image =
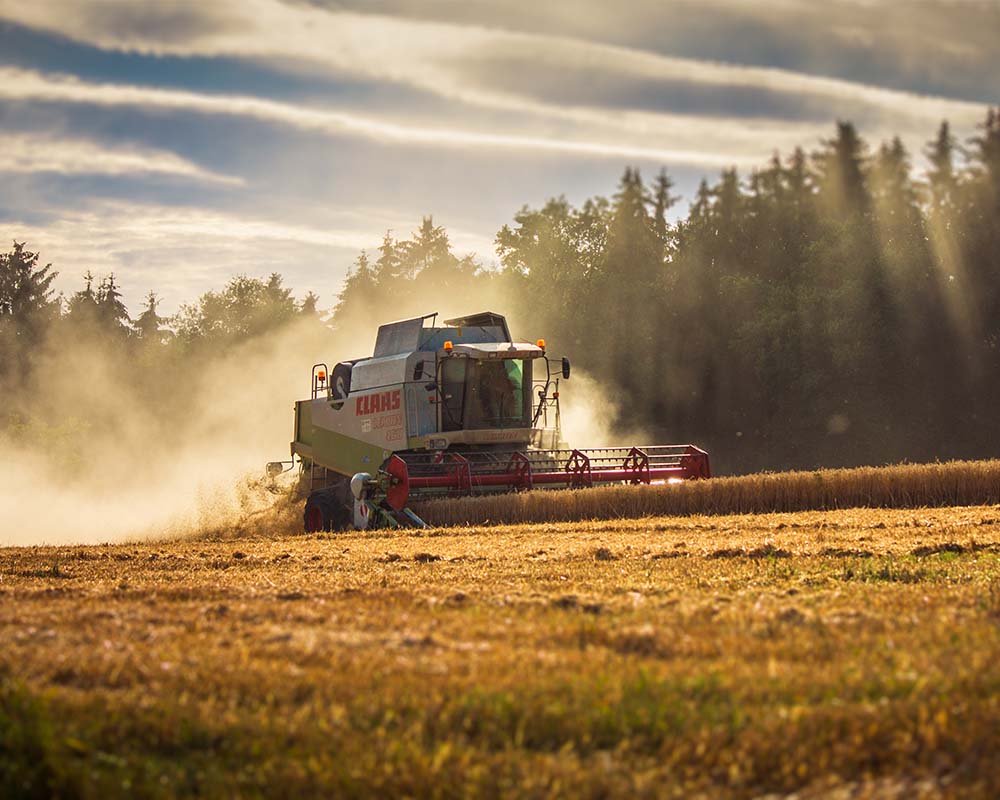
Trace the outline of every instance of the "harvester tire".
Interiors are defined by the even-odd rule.
[[[348,529],[353,526],[353,508],[346,503],[337,490],[329,488],[313,492],[309,497],[306,503],[303,515],[305,532],[309,533],[339,531]]]
[[[350,392],[352,371],[353,365],[349,362],[341,362],[336,364],[332,373],[330,385],[335,399],[341,402],[346,400]]]

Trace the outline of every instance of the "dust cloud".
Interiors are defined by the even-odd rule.
[[[96,350],[93,343],[63,344],[39,358],[36,386],[29,403],[32,419],[46,420],[0,443],[0,545],[95,543],[246,529],[254,518],[282,504],[293,489],[288,478],[276,484],[263,479],[265,461],[289,458],[293,401],[308,396],[311,367],[333,343],[314,327],[296,324],[271,337],[237,347],[225,357],[191,357],[187,363],[116,363],[116,353]]]
[[[563,438],[570,447],[579,449],[628,446],[650,444],[646,440],[647,434],[639,429],[620,426],[620,408],[613,391],[582,371],[573,368],[569,382],[560,385],[561,420]]]
[[[52,341],[32,359],[32,381],[10,405],[25,410],[26,426],[14,433],[0,433],[0,546],[106,543],[157,538],[293,533],[301,530],[302,497],[297,491],[297,469],[272,482],[264,477],[265,462],[290,459],[294,401],[309,396],[311,365],[370,356],[379,324],[438,310],[440,320],[484,310],[503,312],[512,305],[495,286],[489,291],[451,291],[444,304],[436,291],[414,292],[391,314],[380,308],[333,327],[301,318],[272,334],[220,351],[186,349],[174,343],[140,355],[106,341]],[[571,381],[562,385],[564,437],[576,448],[625,443],[610,427],[616,410],[610,395],[588,376],[575,369]],[[544,321],[511,318],[514,338],[531,341],[545,334]]]
[[[309,396],[312,365],[372,355],[378,325],[410,314],[410,308],[400,308],[401,313],[387,315],[384,307],[333,328],[314,318],[299,318],[274,332],[234,345],[205,341],[187,345],[177,341],[146,347],[55,326],[44,345],[31,354],[29,376],[14,389],[0,384],[0,411],[7,426],[0,428],[0,546],[98,543],[197,536],[292,533],[302,529],[296,469],[273,482],[264,477],[265,462],[290,459],[294,401]],[[463,292],[452,292],[447,309],[429,299],[430,292],[413,293],[407,299],[415,314],[439,311],[457,315],[489,306]]]

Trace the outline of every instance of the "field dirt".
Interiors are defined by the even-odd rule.
[[[962,508],[836,511],[705,517],[701,516],[408,531],[207,539],[97,546],[0,548],[0,797],[263,796],[757,797],[795,792],[797,797],[991,797],[1000,790],[1000,505]]]

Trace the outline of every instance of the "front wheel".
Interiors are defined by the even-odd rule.
[[[348,504],[338,491],[331,489],[323,489],[314,492],[310,495],[306,503],[303,515],[305,533],[311,533],[347,530],[353,528],[353,506]]]

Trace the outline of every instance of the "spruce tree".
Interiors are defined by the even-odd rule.
[[[277,272],[270,274],[264,288],[262,299],[262,313],[261,326],[263,331],[268,331],[276,329],[291,320],[296,315],[296,306],[291,290],[283,285],[283,277]]]
[[[969,303],[977,315],[978,336],[982,344],[986,373],[995,376],[1000,370],[1000,222],[1000,113],[1000,109],[990,108],[977,136],[970,138],[970,174],[965,191],[963,259],[973,295],[968,296]]]
[[[433,216],[427,216],[422,219],[422,223],[411,239],[399,244],[401,274],[409,278],[414,278],[423,271],[435,266],[448,265],[455,260],[451,253],[448,236],[443,227],[433,225]]]
[[[319,312],[318,308],[319,296],[313,292],[309,291],[298,306],[298,312],[300,316],[307,318],[319,318]]]
[[[96,296],[96,309],[98,323],[103,331],[116,336],[128,336],[132,329],[132,323],[114,275],[112,272],[100,283]]]
[[[957,144],[947,121],[943,121],[940,126],[936,138],[927,144],[925,155],[930,164],[927,174],[931,203],[931,213],[940,213],[943,209],[951,207],[954,202],[957,185],[957,177],[954,160]]]
[[[27,343],[35,343],[43,330],[58,310],[58,301],[54,299],[51,284],[59,273],[52,271],[52,264],[38,266],[39,253],[25,250],[25,244],[14,241],[11,252],[0,254],[0,323],[11,329],[14,335]]]
[[[869,211],[870,203],[865,177],[866,146],[852,123],[842,121],[837,123],[836,137],[824,142],[824,149],[815,157],[819,178],[820,196],[829,214],[838,217],[862,217]]]
[[[165,319],[156,312],[160,301],[154,292],[150,291],[147,296],[145,307],[133,325],[137,335],[144,343],[155,344],[162,344],[164,333],[161,327]]]
[[[67,321],[81,331],[93,332],[99,327],[98,294],[94,290],[93,285],[95,278],[89,269],[83,276],[84,282],[84,288],[74,293],[70,298],[67,304]]]
[[[366,251],[362,251],[349,270],[332,315],[333,326],[336,330],[349,331],[353,328],[360,328],[372,322],[371,315],[377,303],[377,283]]]
[[[665,169],[661,169],[654,181],[653,189],[654,207],[654,230],[665,249],[668,244],[666,214],[680,198],[672,195],[673,182],[669,177]]]
[[[51,285],[58,273],[52,271],[50,263],[40,267],[38,253],[26,250],[24,244],[15,241],[11,250],[0,255],[0,381],[21,381],[29,370],[33,350],[39,345],[59,313],[60,303],[53,296]]]

